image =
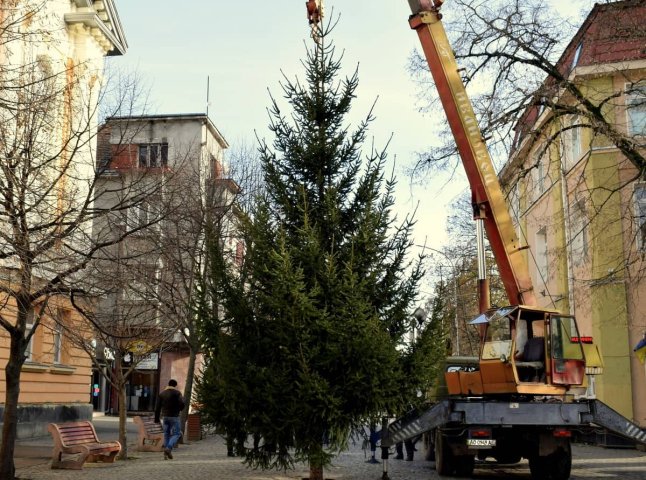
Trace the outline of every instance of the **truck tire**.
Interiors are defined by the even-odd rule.
[[[565,480],[570,479],[572,458],[571,453],[571,447],[568,441],[551,454],[546,456],[532,455],[529,459],[529,464],[531,475],[534,480]]]
[[[430,433],[423,434],[424,456],[425,460],[430,461],[435,461],[435,447],[433,441],[433,435],[434,434]]]
[[[434,443],[435,449],[435,465],[437,473],[442,476],[452,476],[455,470],[455,459],[452,452],[445,435],[438,429],[435,430],[435,439]]]
[[[454,457],[454,460],[456,476],[461,477],[470,477],[472,476],[475,464],[475,455],[462,455]]]

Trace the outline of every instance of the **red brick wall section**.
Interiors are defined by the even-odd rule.
[[[137,166],[137,152],[138,148],[137,145],[112,145],[112,155],[110,163],[110,168],[116,170],[133,168]]]

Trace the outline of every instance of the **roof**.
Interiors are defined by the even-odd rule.
[[[560,71],[565,72],[577,67],[642,59],[646,59],[646,0],[626,0],[609,3],[595,5],[567,46],[557,63]]]
[[[181,113],[179,114],[158,114],[144,115],[122,116],[115,116],[106,118],[104,123],[124,121],[148,121],[152,122],[159,121],[170,121],[193,120],[204,121],[211,134],[214,136],[222,148],[228,148],[229,144],[206,113]]]

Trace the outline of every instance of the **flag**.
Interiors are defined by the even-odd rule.
[[[646,359],[646,336],[635,346],[634,351],[637,357],[642,364],[645,363]]]

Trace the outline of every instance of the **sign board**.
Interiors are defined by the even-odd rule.
[[[155,352],[141,358],[141,360],[137,363],[136,368],[140,370],[157,370],[158,366],[158,353]]]
[[[148,344],[142,340],[138,340],[131,342],[127,345],[127,349],[131,352],[138,355],[146,353],[152,350],[152,346]]]

